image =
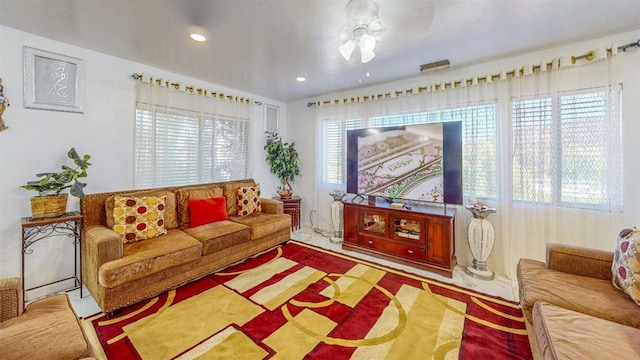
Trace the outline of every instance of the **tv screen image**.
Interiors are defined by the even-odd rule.
[[[347,132],[347,192],[361,195],[378,196],[394,199],[407,199],[439,203],[462,204],[461,185],[461,129],[460,122],[425,124],[353,130]]]

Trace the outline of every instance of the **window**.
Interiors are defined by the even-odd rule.
[[[609,141],[619,142],[619,135],[609,133],[618,120],[616,114],[611,114],[617,105],[610,104],[612,91],[604,90],[568,94],[563,96],[526,99],[512,102],[513,162],[513,200],[585,208],[607,208],[611,201],[609,168],[620,164],[613,159],[611,148],[620,144],[613,144]]]
[[[188,111],[162,108],[162,110],[138,105],[136,111],[135,140],[135,188],[167,186],[231,180],[245,178],[247,174],[248,138],[248,119],[223,119],[210,115],[196,114]]]
[[[323,158],[323,162],[325,165],[325,171],[324,182],[327,184],[338,185],[342,185],[346,184],[346,131],[362,128],[360,119],[352,119],[347,121],[335,120],[326,120],[323,124],[323,140],[325,144]]]
[[[464,192],[466,196],[493,198],[497,197],[496,142],[497,135],[496,118],[496,105],[485,105],[435,111],[379,116],[371,118],[371,127],[380,127],[463,120],[463,173]],[[324,121],[323,128],[323,140],[325,144],[324,163],[326,165],[325,182],[332,185],[344,185],[346,181],[346,131],[361,128],[366,125],[359,119],[343,121],[333,119]]]

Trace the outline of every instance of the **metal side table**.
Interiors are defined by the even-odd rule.
[[[26,296],[28,292],[46,286],[73,279],[74,283],[74,287],[66,289],[66,291],[72,290],[80,288],[80,296],[82,299],[82,282],[81,259],[79,255],[81,251],[80,231],[82,223],[82,215],[77,211],[69,212],[57,217],[36,219],[29,217],[22,218],[22,279],[23,297],[26,301]],[[61,279],[29,288],[25,288],[25,274],[26,256],[33,253],[32,245],[42,240],[54,238],[59,235],[66,235],[73,239],[74,249],[74,275],[63,279]]]

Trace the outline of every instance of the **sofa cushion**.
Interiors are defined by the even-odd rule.
[[[241,180],[239,181],[232,181],[224,183],[224,194],[226,198],[227,206],[227,212],[229,216],[233,216],[237,215],[237,188],[243,187],[254,186],[255,184],[253,180]]]
[[[640,358],[640,329],[613,322],[563,308],[544,302],[538,302],[534,305],[532,314],[535,333],[538,345],[545,359],[635,359]]]
[[[167,235],[123,245],[123,258],[110,261],[99,267],[98,280],[103,287],[110,288],[142,278],[148,275],[174,266],[192,261],[200,257],[202,250],[202,243],[179,229],[168,230]]]
[[[164,217],[166,196],[157,197],[147,196],[142,197],[124,196],[115,196],[113,216],[114,218],[114,225],[113,229],[126,243],[153,238],[162,235],[166,234],[164,223]]]
[[[57,360],[77,359],[93,355],[82,331],[78,319],[71,306],[66,295],[61,294],[31,303],[23,314],[15,318],[0,323],[0,357],[4,359],[8,358],[15,359],[46,359]]]
[[[190,227],[190,218],[188,201],[191,199],[204,199],[218,197],[223,195],[223,189],[222,185],[207,185],[209,186],[197,187],[188,187],[177,189],[176,194],[177,192],[178,219],[179,227],[183,229]]]
[[[157,197],[166,196],[164,219],[165,227],[168,230],[178,228],[178,221],[176,209],[176,195],[174,192],[165,190],[146,190],[144,191],[134,191],[110,196],[105,200],[106,222],[106,226],[111,229],[113,229],[114,225],[113,211],[115,202],[115,196],[134,196],[138,197],[149,196],[153,196]]]
[[[188,199],[190,223],[189,227],[193,228],[202,225],[214,222],[228,219],[228,216],[226,212],[226,198],[222,196],[205,199]]]
[[[521,259],[518,264],[518,277],[520,300],[524,314],[528,321],[531,321],[532,308],[537,301],[543,301],[575,311],[634,327],[640,328],[640,308],[625,294],[615,288],[610,281],[575,275],[548,269],[543,262],[528,259]]]
[[[246,216],[248,215],[262,212],[262,209],[260,195],[260,185],[256,184],[255,186],[241,187],[237,188],[237,216]]]
[[[235,216],[230,216],[229,220],[251,227],[251,239],[258,239],[284,229],[290,229],[291,225],[291,217],[287,214],[272,214],[258,213],[243,217]]]
[[[614,286],[629,295],[636,304],[640,306],[640,231],[633,229],[624,229],[619,234],[616,243],[612,268],[612,282]]]
[[[226,220],[223,220],[187,229],[183,231],[201,242],[202,242],[202,255],[204,256],[235,245],[249,241],[251,239],[250,228],[244,225]]]

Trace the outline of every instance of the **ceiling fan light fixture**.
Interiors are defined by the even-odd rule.
[[[364,34],[360,37],[360,41],[361,51],[366,52],[373,52],[373,49],[374,51],[376,45],[376,41],[374,37],[370,35],[366,34]]]
[[[345,59],[345,60],[349,61],[352,54],[355,48],[356,43],[352,40],[349,40],[339,47],[339,50],[341,54]]]
[[[376,40],[379,40],[381,33],[385,30],[383,25],[378,16],[379,7],[377,3],[372,0],[351,0],[346,4],[347,22],[339,36],[340,40],[344,43],[338,47],[339,51],[345,60],[349,61],[357,43],[360,48],[362,63],[366,63],[375,57],[374,51],[376,44]]]
[[[375,56],[375,53],[372,51],[362,51],[362,48],[361,50],[361,61],[363,64],[368,62],[372,60]]]

